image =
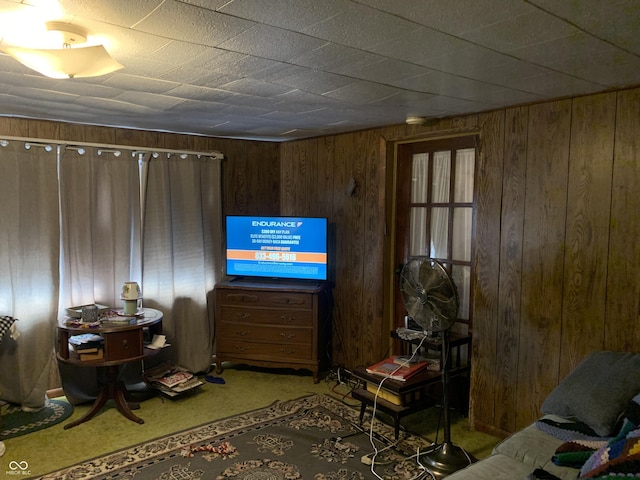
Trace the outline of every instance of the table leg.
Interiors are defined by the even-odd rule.
[[[64,430],[69,429],[87,421],[94,417],[103,407],[108,399],[114,399],[116,407],[119,412],[128,419],[140,424],[144,424],[144,420],[134,415],[127,402],[127,393],[126,388],[122,382],[118,381],[118,366],[106,366],[106,382],[97,398],[89,411],[81,418],[65,425]]]
[[[360,425],[362,425],[364,417],[366,411],[367,405],[363,400],[361,403],[361,405],[359,417],[359,421]]]

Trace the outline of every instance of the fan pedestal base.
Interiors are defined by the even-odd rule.
[[[439,480],[451,474],[468,466],[476,460],[461,448],[450,443],[443,443],[430,452],[420,456],[420,463],[434,476],[436,480]]]

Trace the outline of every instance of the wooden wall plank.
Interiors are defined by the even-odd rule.
[[[476,164],[476,176],[475,263],[476,275],[473,281],[473,293],[472,358],[476,358],[472,367],[471,382],[471,419],[479,418],[489,425],[494,425],[494,406],[492,402],[474,401],[478,398],[494,398],[496,391],[494,368],[494,354],[496,346],[498,292],[500,213],[502,183],[504,128],[504,112],[496,112],[480,116],[481,135]],[[492,356],[479,355],[479,352],[492,351]]]
[[[383,322],[383,298],[380,288],[380,280],[383,276],[383,261],[373,262],[368,260],[377,257],[383,251],[385,228],[384,215],[380,215],[384,210],[385,178],[385,166],[384,153],[386,149],[386,143],[374,132],[368,132],[368,137],[364,141],[368,147],[366,153],[366,166],[363,179],[365,184],[361,191],[364,198],[364,239],[362,251],[363,273],[363,324],[362,341],[363,363],[370,364],[374,363],[380,359],[380,351],[384,341],[385,345],[389,345],[389,330],[388,323]]]
[[[495,402],[496,414],[494,422],[499,429],[505,432],[513,431],[516,424],[515,408],[517,403],[518,357],[518,347],[521,316],[520,311],[522,266],[527,150],[528,107],[520,107],[506,110],[504,161],[502,185],[502,206],[500,241],[499,297],[497,314],[498,328],[496,348],[496,379]]]
[[[279,145],[245,141],[227,144],[224,151],[225,159],[223,163],[223,209],[225,215],[278,215],[280,211],[280,194],[279,190],[280,176]]]
[[[612,169],[614,141],[616,97],[614,93],[578,98],[573,101],[567,198],[566,245],[564,256],[564,270],[562,328],[562,340],[560,348],[560,378],[564,378],[590,351],[604,348],[607,254],[608,248]]]
[[[358,319],[362,298],[361,272],[354,268],[353,249],[354,238],[357,238],[357,214],[359,202],[358,197],[352,197],[347,194],[345,189],[352,175],[354,176],[354,135],[340,135],[335,137],[334,152],[336,160],[333,177],[334,181],[333,197],[336,246],[335,250],[336,264],[333,313],[335,337],[333,341],[334,364],[353,366],[357,365],[360,357],[358,332],[361,325]]]
[[[280,171],[281,183],[280,194],[281,210],[281,214],[286,215],[293,215],[298,203],[297,195],[301,189],[297,188],[301,175],[296,163],[300,158],[304,156],[305,152],[313,150],[313,146],[305,142],[290,142],[282,145],[280,151],[281,173]]]
[[[618,92],[611,208],[611,230],[608,255],[605,348],[618,351],[637,351],[640,344],[640,277],[639,273],[640,259],[640,218],[639,212],[640,186],[640,89]]]
[[[0,117],[0,130],[3,135],[15,137],[28,137],[29,127],[27,122],[19,119],[12,118],[8,117]]]
[[[553,387],[557,384],[560,354],[563,272],[563,259],[565,235],[567,182],[571,109],[571,100],[532,105],[529,111],[526,190],[524,218],[521,319],[520,328],[516,416],[516,429],[522,428],[539,415],[538,407]]]
[[[366,334],[365,318],[364,265],[364,247],[367,241],[365,230],[365,218],[364,214],[365,206],[367,158],[368,146],[367,141],[369,137],[367,132],[358,132],[354,135],[341,135],[338,143],[341,147],[338,151],[341,157],[349,166],[342,170],[343,175],[336,185],[338,191],[344,200],[343,204],[346,208],[345,223],[338,225],[345,233],[347,255],[341,261],[347,264],[347,276],[337,278],[336,285],[336,291],[340,291],[342,298],[353,298],[349,306],[348,329],[349,338],[353,339],[350,354],[350,358],[357,366],[368,363],[369,352],[365,352],[363,338]],[[352,178],[357,186],[352,196],[347,189]]]

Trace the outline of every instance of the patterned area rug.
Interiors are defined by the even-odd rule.
[[[0,420],[0,440],[5,440],[23,435],[43,429],[52,426],[61,422],[68,418],[73,412],[73,406],[66,401],[54,399],[47,399],[45,406],[41,409],[33,412],[23,411],[19,406],[10,404],[2,407],[2,416]]]
[[[186,430],[45,475],[42,479],[75,479],[197,480],[204,479],[233,480],[291,480],[304,479],[327,480],[352,480],[372,478],[371,467],[361,461],[362,457],[373,452],[368,432],[369,416],[365,417],[365,431],[358,428],[358,411],[327,395],[314,395],[291,401],[278,402],[268,407]],[[414,478],[422,470],[416,461],[408,457],[428,447],[428,440],[409,435],[401,439],[397,447],[381,451],[376,457],[374,468],[379,478],[392,479]],[[376,420],[373,432],[389,439],[393,439],[393,428]],[[373,440],[379,451],[386,445],[379,440]]]

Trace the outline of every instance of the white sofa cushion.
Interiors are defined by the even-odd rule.
[[[579,471],[573,468],[561,467],[553,464],[551,460],[557,449],[565,441],[554,438],[540,430],[533,424],[513,434],[495,447],[494,452],[510,457],[528,466],[530,473],[537,468],[541,468],[554,475],[562,479],[570,480],[577,479]]]
[[[446,477],[447,480],[524,480],[534,470],[531,466],[514,459],[506,455],[498,453],[495,453],[484,459]]]

